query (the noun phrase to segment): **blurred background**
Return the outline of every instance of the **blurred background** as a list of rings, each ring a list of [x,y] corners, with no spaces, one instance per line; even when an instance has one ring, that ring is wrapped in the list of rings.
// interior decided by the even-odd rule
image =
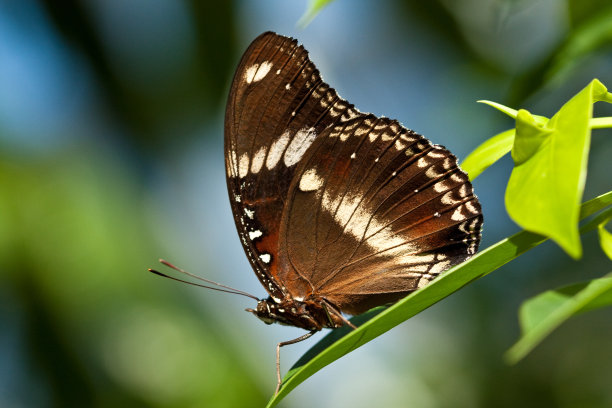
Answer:
[[[336,0],[303,29],[296,24],[307,7],[307,1],[264,0],[260,1],[90,0],[0,1],[0,407],[262,407],[275,388],[274,344],[301,335],[300,329],[264,325],[242,309],[255,305],[245,298],[183,285],[146,273],[161,256],[191,271],[264,297],[265,293],[248,264],[235,231],[226,193],[222,145],[225,100],[237,61],[252,39],[267,29],[296,37],[305,45],[327,82],[361,110],[394,118],[464,158],[480,142],[513,125],[508,118],[475,100],[488,99],[548,116],[595,77],[612,89],[612,6],[609,1],[547,0],[399,0],[383,2]],[[584,237],[585,259],[575,262],[549,242],[457,293],[318,373],[295,390],[280,406],[423,407],[612,407],[612,310],[600,310],[569,321],[517,366],[506,366],[501,356],[518,337],[517,309],[523,300],[550,288],[603,275],[611,270],[593,233]],[[519,230],[506,215],[502,199],[512,160],[504,158],[474,182],[485,216],[483,248]],[[610,190],[611,132],[594,132],[585,200]],[[319,333],[313,340],[284,348],[281,357],[283,373],[323,335]],[[610,106],[595,106],[598,116],[612,115]]]

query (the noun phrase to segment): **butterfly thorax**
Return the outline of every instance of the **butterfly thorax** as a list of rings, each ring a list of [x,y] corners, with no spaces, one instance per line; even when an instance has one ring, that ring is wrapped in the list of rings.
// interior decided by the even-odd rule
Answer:
[[[344,321],[332,307],[323,300],[307,299],[303,301],[287,298],[282,299],[278,302],[271,297],[258,301],[256,309],[246,309],[267,324],[278,323],[302,328],[308,330],[320,330],[323,328],[336,328],[344,325]]]

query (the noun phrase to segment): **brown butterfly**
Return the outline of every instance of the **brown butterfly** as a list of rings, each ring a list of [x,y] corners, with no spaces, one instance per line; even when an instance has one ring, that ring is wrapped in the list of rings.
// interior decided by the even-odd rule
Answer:
[[[448,150],[405,128],[397,121],[360,112],[323,81],[305,49],[293,39],[267,31],[255,39],[242,56],[232,83],[225,115],[225,157],[228,192],[238,233],[248,259],[270,297],[258,301],[256,309],[246,309],[268,324],[278,323],[304,328],[309,333],[277,345],[277,393],[281,384],[279,354],[280,347],[304,340],[323,328],[354,327],[343,314],[357,315],[375,306],[390,304],[427,284],[445,270],[467,259],[477,251],[483,218],[481,208],[466,174],[458,167],[456,158]],[[252,295],[220,285],[225,289],[258,299]]]

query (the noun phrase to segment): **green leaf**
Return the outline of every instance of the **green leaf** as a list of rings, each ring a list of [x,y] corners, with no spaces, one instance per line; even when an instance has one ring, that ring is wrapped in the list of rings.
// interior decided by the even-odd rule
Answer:
[[[610,217],[598,225],[598,233],[601,247],[605,254],[612,260],[612,234],[605,229],[605,225],[610,221]]]
[[[267,406],[272,408],[293,389],[302,382],[327,365],[365,344],[475,280],[486,275],[530,249],[545,241],[545,237],[526,231],[522,231],[480,252],[467,261],[454,267],[425,287],[416,291],[389,308],[379,307],[350,320],[359,326],[355,331],[345,327],[334,330],[307,352],[290,370],[285,377],[279,393],[272,397]],[[584,203],[580,218],[585,218],[612,204],[612,191]]]
[[[323,8],[334,0],[310,0],[309,5],[307,10],[297,23],[299,27],[304,28],[310,23]]]
[[[462,163],[460,167],[466,172],[471,180],[473,180],[489,167],[510,151],[514,142],[515,133],[515,129],[510,129],[498,134],[487,140],[470,153]]]
[[[554,330],[564,322],[573,316],[583,312],[612,305],[612,273],[604,277],[554,290],[547,291],[528,300],[522,305],[519,313],[522,335],[518,342],[513,345],[507,352],[505,357],[511,364],[519,361],[526,355]]]
[[[582,252],[578,229],[580,203],[584,188],[591,131],[590,124],[594,102],[611,98],[606,89],[598,80],[593,80],[590,84],[564,105],[546,124],[542,125],[538,119],[524,110],[518,111],[516,118],[516,133],[512,156],[515,161],[515,166],[510,177],[505,197],[506,207],[511,218],[524,229],[550,237],[556,242],[572,257],[579,258]]]

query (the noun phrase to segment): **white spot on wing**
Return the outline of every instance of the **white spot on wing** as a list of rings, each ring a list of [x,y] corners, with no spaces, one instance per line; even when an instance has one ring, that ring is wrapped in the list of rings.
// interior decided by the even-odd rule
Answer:
[[[417,162],[417,166],[420,168],[422,168],[428,166],[429,163],[428,162],[427,157],[423,156],[425,157],[421,157]]]
[[[269,72],[273,64],[268,61],[265,61],[260,64],[255,64],[249,67],[245,72],[244,79],[248,84],[262,80]]]
[[[259,172],[263,165],[265,157],[266,151],[266,147],[262,146],[256,153],[252,160],[251,165],[251,171],[253,174],[257,174]]]
[[[257,238],[262,236],[263,234],[261,230],[256,230],[254,231],[249,231],[249,237],[252,241],[253,240]]]
[[[462,214],[461,207],[460,205],[454,212],[451,217],[452,220],[457,221],[461,221],[465,219],[466,217]]]
[[[231,177],[236,177],[237,175],[237,167],[238,163],[236,150],[232,149],[231,150],[231,155],[230,164],[229,168]]]
[[[451,175],[451,180],[458,183],[463,182],[465,181],[459,173],[455,173]]]
[[[270,148],[266,162],[266,166],[270,171],[277,165],[290,139],[289,130],[286,130],[277,140],[273,142]]]
[[[321,187],[323,183],[323,179],[317,175],[316,171],[313,167],[305,172],[300,179],[299,188],[302,191],[314,191]]]
[[[239,176],[240,178],[244,178],[248,173],[249,167],[249,158],[247,153],[245,152],[240,156],[239,163]]]
[[[453,195],[452,191],[449,191],[442,196],[441,200],[442,204],[449,205],[453,204],[457,201],[453,199]]]
[[[471,214],[476,214],[478,213],[478,209],[474,206],[472,202],[469,201],[465,203],[465,205],[469,212],[473,213]]]
[[[369,130],[369,128],[365,127],[360,127],[354,132],[356,136],[360,136],[368,132]]]
[[[430,280],[426,279],[425,277],[421,277],[418,282],[417,288],[420,289],[426,286],[430,283]]]
[[[271,255],[266,253],[264,253],[259,256],[262,261],[263,262],[267,264],[268,263],[271,261]]]
[[[436,192],[442,192],[446,190],[448,190],[449,187],[446,185],[447,181],[448,180],[443,180],[438,182],[433,186],[433,187]]]
[[[284,158],[284,162],[287,167],[293,166],[295,164],[300,161],[306,151],[314,141],[316,137],[316,133],[313,127],[308,129],[304,128],[299,130],[291,141],[285,152]]]
[[[262,79],[268,74],[272,66],[272,63],[265,61],[260,66],[253,79],[254,82],[260,81]]]
[[[478,219],[474,219],[470,224],[469,227],[471,231],[475,231],[476,229],[476,227],[479,222],[479,220]]]
[[[437,147],[436,147],[428,153],[428,157],[429,156],[433,158],[441,158],[445,157],[445,155],[444,153],[440,151],[436,151]]]
[[[426,176],[431,179],[438,177],[442,175],[442,173],[438,173],[435,167],[430,167],[425,173]]]
[[[385,132],[384,132],[381,137],[382,141],[385,142],[393,140],[396,137],[392,134],[389,134]]]

